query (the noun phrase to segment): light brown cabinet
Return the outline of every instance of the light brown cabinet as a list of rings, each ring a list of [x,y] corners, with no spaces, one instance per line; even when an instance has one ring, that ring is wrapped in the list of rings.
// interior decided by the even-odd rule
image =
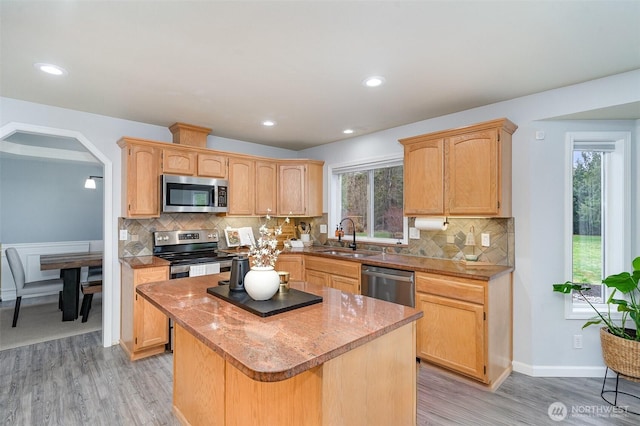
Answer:
[[[124,217],[134,218],[159,217],[160,213],[160,185],[159,181],[161,149],[156,146],[138,142],[134,139],[123,138],[117,143],[121,147],[122,163],[122,208]]]
[[[280,216],[305,216],[310,217],[322,215],[323,162],[319,161],[305,161],[303,162],[287,162],[278,164],[277,214]]]
[[[462,215],[507,217],[511,215],[511,135],[518,127],[507,119],[499,119],[461,128],[417,136],[400,140],[404,147],[404,191],[405,197],[404,212],[405,216],[430,215],[445,215],[449,216]]]
[[[132,268],[123,262],[121,269],[121,337],[120,344],[131,360],[135,360],[164,352],[165,345],[168,341],[168,318],[150,303],[136,293],[136,287],[141,284],[169,279],[169,267],[165,266],[141,268]]]
[[[189,176],[207,177],[225,179],[227,178],[227,157],[223,155],[201,153],[188,148],[174,149],[167,149],[163,149],[162,173]]]
[[[214,178],[227,179],[228,175],[227,170],[227,163],[228,159],[227,156],[212,154],[198,153],[197,158],[197,175],[201,177],[209,177]]]
[[[262,216],[269,214],[274,216],[277,212],[277,164],[274,162],[257,160],[255,163],[255,205],[254,214]]]
[[[168,149],[164,148],[162,154],[162,174],[172,174],[190,176],[196,175],[196,163],[197,153],[195,152],[182,149]]]
[[[497,386],[511,373],[512,349],[512,299],[511,274],[504,274],[488,281],[444,276],[428,273],[416,272],[416,308],[422,310],[425,315],[417,322],[417,356],[422,359],[473,378],[493,387]]]
[[[254,197],[255,183],[255,161],[247,158],[230,156],[228,168],[229,179],[228,200],[228,214],[233,215],[250,216],[254,215],[254,211],[255,201]]]
[[[290,281],[305,281],[304,272],[304,255],[300,254],[282,253],[278,257],[275,268],[278,271],[286,271],[290,273],[289,277]]]
[[[361,271],[360,263],[356,262],[337,260],[310,255],[305,256],[305,267],[306,281],[337,289],[354,294],[361,294],[361,281],[360,277]]]
[[[231,155],[202,148],[124,137],[117,142],[122,150],[123,216],[129,218],[147,218],[160,216],[160,200],[161,194],[160,175],[169,174],[228,179],[228,214],[238,216],[263,216],[269,213],[275,216],[322,216],[323,166],[324,162],[312,160],[272,160],[265,158],[242,155]]]

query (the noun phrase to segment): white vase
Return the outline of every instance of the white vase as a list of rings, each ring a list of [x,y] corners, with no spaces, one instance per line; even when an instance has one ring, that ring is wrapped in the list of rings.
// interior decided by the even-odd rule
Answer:
[[[260,267],[256,266],[251,268],[244,277],[244,287],[249,296],[253,299],[259,301],[271,299],[279,289],[280,280],[278,274],[272,266],[268,266]]]

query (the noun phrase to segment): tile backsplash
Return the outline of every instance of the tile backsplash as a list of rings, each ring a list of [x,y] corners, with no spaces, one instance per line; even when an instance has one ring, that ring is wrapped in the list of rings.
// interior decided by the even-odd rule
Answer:
[[[514,218],[448,218],[449,225],[447,231],[420,231],[420,239],[409,239],[409,245],[386,245],[358,243],[359,248],[373,250],[383,250],[388,253],[394,253],[426,257],[458,260],[464,258],[464,254],[472,250],[479,255],[478,261],[499,265],[514,266],[515,260],[514,250],[515,246]],[[153,231],[161,231],[203,229],[218,229],[220,236],[219,248],[227,248],[223,232],[224,228],[253,227],[254,235],[258,236],[258,227],[265,221],[264,217],[231,217],[197,213],[165,213],[158,218],[148,219],[131,219],[119,218],[118,224],[120,230],[127,230],[129,235],[127,241],[119,241],[119,256],[124,257],[151,255],[153,250]],[[311,236],[315,244],[339,245],[335,239],[328,239],[328,234],[319,234],[319,226],[313,226]],[[472,228],[476,243],[474,247],[465,246],[466,237]],[[490,234],[490,247],[481,247],[481,236],[484,232]],[[328,223],[327,214],[322,217],[310,218],[316,224]],[[414,226],[415,218],[409,218],[409,227]],[[346,245],[352,240],[346,236]],[[309,219],[296,217],[296,221]]]

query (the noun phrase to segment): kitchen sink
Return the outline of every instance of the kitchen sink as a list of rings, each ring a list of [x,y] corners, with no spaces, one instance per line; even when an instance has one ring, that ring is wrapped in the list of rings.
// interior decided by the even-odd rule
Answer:
[[[379,253],[369,253],[359,252],[351,250],[319,250],[318,253],[330,255],[334,255],[343,257],[358,258],[362,258],[375,255]]]

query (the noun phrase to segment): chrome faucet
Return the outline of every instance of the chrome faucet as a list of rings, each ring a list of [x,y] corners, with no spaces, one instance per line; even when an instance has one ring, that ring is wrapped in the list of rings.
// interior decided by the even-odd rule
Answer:
[[[349,248],[353,249],[354,251],[357,249],[356,242],[356,230],[354,221],[350,218],[345,218],[341,220],[339,224],[340,230],[341,231],[342,231],[342,224],[345,220],[350,220],[352,224],[353,232],[353,242],[349,244]],[[340,232],[338,238],[338,242],[342,242],[341,241],[342,232],[341,232]]]

